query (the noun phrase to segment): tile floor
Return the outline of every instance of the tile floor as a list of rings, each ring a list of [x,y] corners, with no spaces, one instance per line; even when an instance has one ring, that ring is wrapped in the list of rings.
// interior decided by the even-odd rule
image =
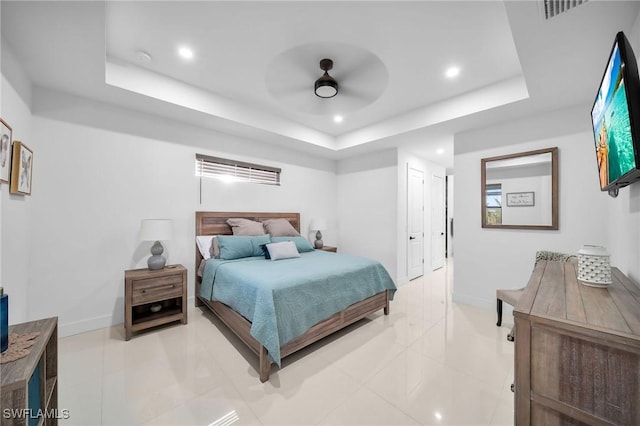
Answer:
[[[507,316],[501,328],[495,327],[495,312],[451,303],[452,267],[448,266],[400,287],[392,304],[389,317],[379,313],[286,359],[281,370],[273,369],[269,383],[260,383],[256,372],[257,358],[226,330],[220,322],[207,312],[191,307],[188,325],[175,325],[140,334],[125,342],[123,325],[64,338],[59,341],[59,408],[69,410],[70,418],[61,421],[61,425],[335,425],[513,425],[513,344],[505,339],[513,318]]]

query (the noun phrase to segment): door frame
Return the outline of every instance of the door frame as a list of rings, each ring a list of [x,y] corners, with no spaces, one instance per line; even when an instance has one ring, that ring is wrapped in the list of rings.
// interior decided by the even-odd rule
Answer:
[[[405,240],[406,246],[406,268],[407,278],[410,280],[424,275],[425,271],[426,248],[425,239],[425,183],[424,181],[425,171],[408,163],[407,164],[406,172],[407,192],[406,204],[407,208]],[[411,216],[410,201],[411,194],[410,187],[410,176],[411,170],[418,172],[422,175],[421,190],[422,198],[421,196],[422,207],[421,212],[422,234],[422,239],[421,262],[422,265],[420,274],[413,277],[412,278],[410,273],[411,269],[411,250],[410,227],[410,214]]]
[[[431,204],[430,233],[430,243],[431,265],[431,270],[436,270],[445,266],[446,252],[445,245],[446,233],[446,211],[445,204],[446,194],[445,177],[444,177],[434,173],[431,176],[431,195],[430,200]],[[435,235],[436,230],[434,226],[434,220],[435,218],[434,209],[438,207],[441,211],[440,217],[441,221],[439,229],[442,242],[439,246],[442,261],[440,265],[434,262],[434,252]],[[434,188],[434,182],[436,178],[440,180],[440,190],[439,192],[441,196],[439,200],[434,200],[435,193]]]

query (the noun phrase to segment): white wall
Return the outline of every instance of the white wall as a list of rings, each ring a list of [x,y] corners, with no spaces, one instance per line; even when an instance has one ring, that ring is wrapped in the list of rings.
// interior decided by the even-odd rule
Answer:
[[[609,240],[607,226],[609,197],[599,190],[593,147],[593,141],[588,114],[578,108],[543,115],[472,132],[457,135],[454,165],[456,171],[454,200],[456,213],[455,227],[456,249],[454,267],[455,282],[454,289],[454,301],[495,309],[495,289],[500,288],[518,288],[526,285],[534,263],[535,252],[539,250],[549,250],[574,253],[584,244],[608,245]],[[480,163],[482,158],[551,147],[559,147],[559,231],[485,229],[481,227],[480,196]],[[476,147],[489,146],[494,143],[506,145],[480,150]],[[544,128],[554,128],[553,135],[544,136]]]
[[[168,263],[180,263],[188,267],[189,297],[194,297],[194,243],[195,229],[194,212],[198,210],[234,211],[295,211],[301,213],[303,231],[314,214],[322,214],[331,225],[337,219],[330,206],[335,205],[336,177],[330,172],[270,161],[269,165],[283,168],[281,187],[237,183],[233,184],[205,181],[203,187],[203,203],[199,204],[199,179],[194,176],[195,152],[255,162],[266,163],[262,160],[215,151],[216,139],[225,135],[211,135],[210,150],[99,129],[33,116],[33,124],[36,158],[32,200],[29,285],[29,317],[36,318],[58,314],[63,335],[123,322],[123,274],[126,269],[146,267],[150,244],[137,239],[141,218],[168,218],[173,220],[175,239],[166,244]],[[332,234],[328,231],[327,244],[334,242]],[[11,254],[4,252],[7,262],[13,261]]]
[[[29,302],[27,293],[31,260],[30,248],[32,235],[29,224],[31,212],[33,211],[33,197],[21,195],[11,195],[9,191],[9,184],[0,184],[0,208],[1,212],[0,223],[2,230],[0,243],[2,255],[0,259],[1,283],[9,297],[9,320],[10,324],[20,323],[26,320]],[[2,75],[0,83],[2,90],[2,117],[12,128],[12,135],[13,141],[17,140],[23,142],[32,149],[36,149],[32,136],[31,127],[32,122],[29,107],[10,83]],[[38,169],[40,160],[37,151],[34,155],[34,170]],[[3,60],[3,64],[8,63]],[[5,52],[3,48],[3,57]]]
[[[397,182],[398,177],[397,156],[395,149],[339,161],[337,181],[337,217],[339,217],[339,248],[341,252],[366,256],[380,261],[395,281],[398,275],[397,244],[397,225],[398,221],[397,210],[398,197]]]

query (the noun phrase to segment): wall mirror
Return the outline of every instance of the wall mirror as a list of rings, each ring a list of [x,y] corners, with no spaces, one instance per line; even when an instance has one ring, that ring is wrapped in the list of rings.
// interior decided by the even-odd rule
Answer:
[[[482,228],[491,228],[558,230],[558,147],[550,148],[481,159],[481,200]]]

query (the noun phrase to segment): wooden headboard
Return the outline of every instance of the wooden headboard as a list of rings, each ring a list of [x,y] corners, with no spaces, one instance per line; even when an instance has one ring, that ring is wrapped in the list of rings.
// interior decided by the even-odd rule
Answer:
[[[195,214],[195,236],[208,235],[233,235],[231,227],[225,222],[230,218],[243,218],[255,221],[263,221],[269,219],[283,218],[287,219],[298,232],[300,232],[300,213],[248,212],[207,212],[197,211]],[[197,247],[194,240],[195,252],[195,270],[197,271],[202,260],[202,256]],[[201,282],[196,273],[196,281],[197,285]],[[198,292],[199,295],[199,288],[195,288]]]

